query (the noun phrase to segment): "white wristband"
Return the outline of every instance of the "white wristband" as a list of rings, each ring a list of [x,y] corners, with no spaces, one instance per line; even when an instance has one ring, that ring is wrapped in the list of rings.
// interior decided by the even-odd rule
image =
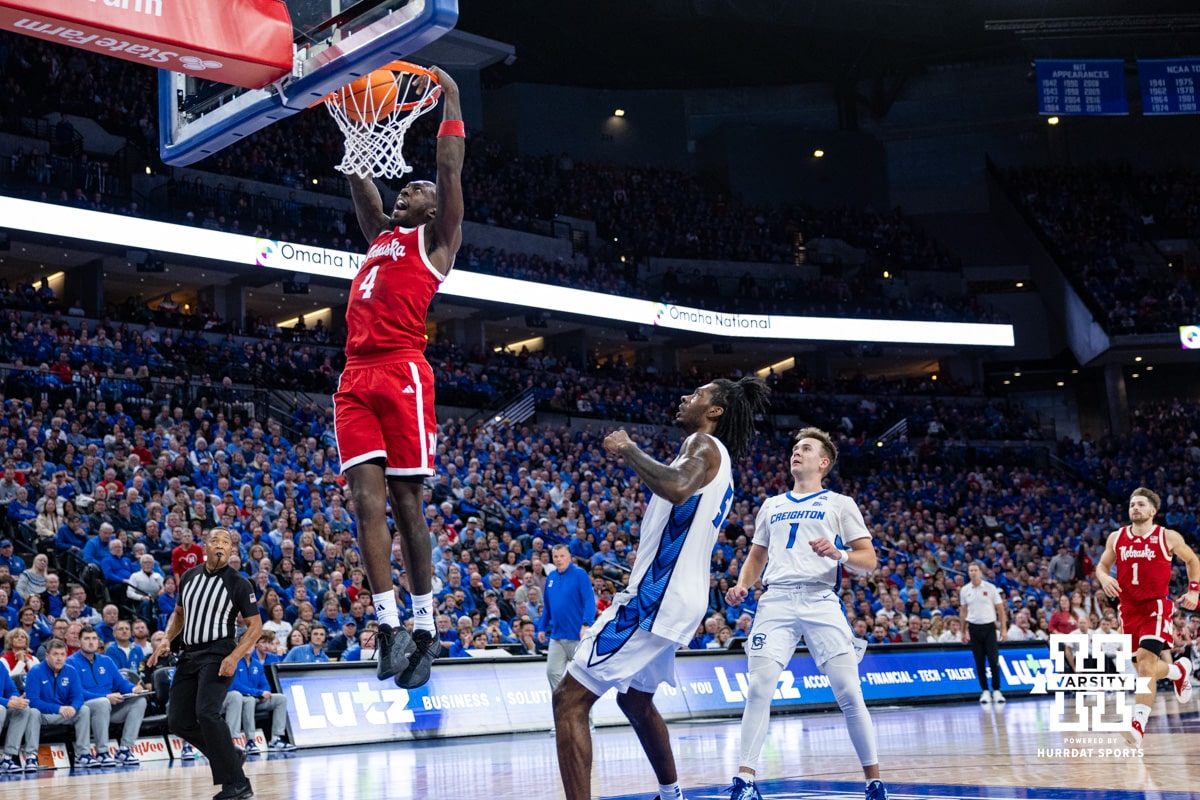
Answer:
[[[839,557],[839,563],[843,563],[843,564],[847,562],[849,558],[849,552],[841,549]]]

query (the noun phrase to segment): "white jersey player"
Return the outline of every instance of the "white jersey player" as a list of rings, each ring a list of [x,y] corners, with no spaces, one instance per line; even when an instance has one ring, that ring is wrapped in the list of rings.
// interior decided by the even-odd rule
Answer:
[[[827,433],[815,428],[799,430],[789,463],[794,481],[793,491],[766,499],[757,515],[752,546],[735,586],[729,589],[725,598],[730,605],[741,604],[761,575],[764,588],[747,645],[749,684],[741,727],[740,769],[730,788],[731,800],[761,800],[754,773],[764,743],[770,715],[770,704],[780,676],[801,637],[829,683],[846,719],[849,734],[867,779],[866,800],[887,800],[887,791],[879,777],[874,729],[862,695],[858,666],[866,642],[855,639],[841,606],[840,591],[843,569],[870,573],[877,565],[877,557],[860,510],[851,498],[823,488],[822,482],[837,460],[837,450]]]
[[[591,797],[591,741],[587,716],[595,701],[609,689],[616,688],[618,705],[629,720],[655,772],[660,800],[681,800],[682,794],[665,724],[652,702],[659,683],[677,684],[673,653],[690,639],[707,610],[711,554],[734,497],[730,457],[745,452],[754,434],[754,417],[765,407],[768,390],[760,380],[745,378],[737,382],[721,379],[705,385],[682,399],[676,421],[688,434],[677,457],[669,465],[657,461],[637,447],[623,429],[607,435],[603,444],[610,457],[621,458],[654,494],[643,519],[637,556],[627,589],[598,617],[581,642],[553,698],[559,766],[567,800],[586,800]]]

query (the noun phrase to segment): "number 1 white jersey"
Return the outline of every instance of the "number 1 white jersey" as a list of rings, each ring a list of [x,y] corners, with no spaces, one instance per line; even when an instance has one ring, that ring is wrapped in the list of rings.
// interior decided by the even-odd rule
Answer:
[[[814,552],[808,542],[820,538],[827,539],[842,549],[852,541],[870,536],[857,503],[851,497],[828,490],[800,496],[790,492],[768,498],[761,507],[756,519],[753,543],[767,548],[768,559],[763,578],[764,586],[796,586],[804,584],[823,584],[838,590],[841,582],[841,564]]]

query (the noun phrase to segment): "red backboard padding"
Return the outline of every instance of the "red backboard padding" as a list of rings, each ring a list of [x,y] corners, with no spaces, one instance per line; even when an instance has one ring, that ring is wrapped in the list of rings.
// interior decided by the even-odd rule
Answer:
[[[174,71],[247,88],[260,88],[289,73],[292,67],[292,24],[284,0],[86,0],[0,0],[0,29]]]

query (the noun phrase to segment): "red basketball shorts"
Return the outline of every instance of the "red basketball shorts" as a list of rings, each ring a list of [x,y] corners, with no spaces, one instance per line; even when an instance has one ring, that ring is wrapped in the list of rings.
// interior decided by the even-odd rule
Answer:
[[[1162,640],[1169,649],[1173,644],[1173,601],[1167,597],[1160,600],[1121,601],[1119,609],[1123,627],[1123,632],[1130,635],[1133,647],[1135,651],[1143,638],[1154,638]]]
[[[434,406],[434,377],[428,362],[423,359],[418,361],[404,361],[344,370],[333,398],[335,431],[342,471],[373,459],[384,458],[386,476],[432,476],[437,439],[436,416]]]

